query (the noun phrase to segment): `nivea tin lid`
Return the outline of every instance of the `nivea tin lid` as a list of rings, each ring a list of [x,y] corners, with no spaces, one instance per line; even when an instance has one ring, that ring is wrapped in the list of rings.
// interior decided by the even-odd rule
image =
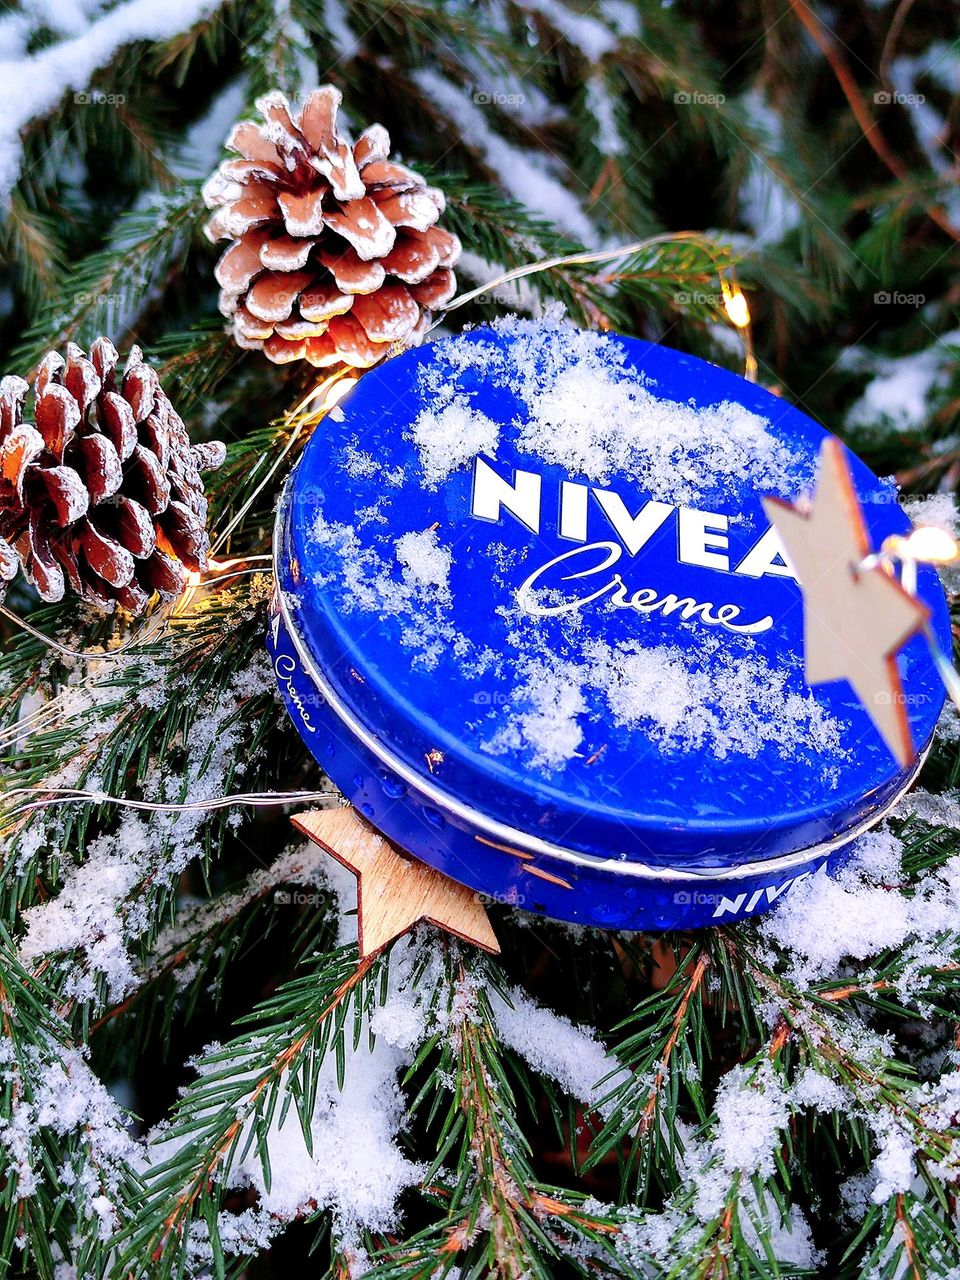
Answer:
[[[285,624],[329,705],[391,775],[421,783],[439,807],[515,848],[616,860],[621,867],[681,868],[702,872],[777,858],[833,842],[878,816],[908,782],[845,681],[809,689],[803,675],[801,592],[760,504],[764,494],[792,498],[811,487],[824,430],[789,403],[725,370],[664,347],[556,323],[511,320],[407,352],[368,372],[310,440],[288,488],[280,518],[277,570]],[[942,687],[922,638],[913,639],[898,658],[915,745],[927,745],[943,703]],[[909,527],[894,490],[851,454],[853,476],[874,543]],[[943,644],[950,647],[946,603],[934,571],[921,568],[919,587]]]

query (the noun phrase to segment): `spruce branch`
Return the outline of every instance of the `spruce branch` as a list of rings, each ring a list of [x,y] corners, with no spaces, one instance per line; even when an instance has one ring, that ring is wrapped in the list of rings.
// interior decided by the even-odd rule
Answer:
[[[118,1201],[135,1202],[141,1189],[133,1158],[133,1143],[125,1133],[119,1111],[92,1073],[62,1020],[54,1013],[56,994],[19,963],[11,935],[0,927],[0,1021],[3,1051],[0,1067],[0,1148],[6,1173],[0,1189],[3,1223],[0,1244],[9,1258],[16,1248],[22,1263],[52,1277],[58,1261],[76,1252],[79,1262],[91,1272],[103,1269],[106,1253],[105,1245]],[[72,1186],[72,1195],[65,1199],[58,1191],[58,1178]]]
[[[303,4],[277,5],[264,0],[252,5],[246,21],[245,38],[250,51],[248,97],[251,102],[281,84],[292,99],[300,99],[314,87],[316,82],[315,60],[310,42],[310,26],[299,21]]]
[[[314,971],[290,982],[240,1023],[256,1029],[203,1056],[198,1062],[199,1079],[186,1090],[170,1124],[158,1138],[158,1157],[145,1176],[145,1202],[113,1238],[125,1274],[157,1279],[178,1274],[178,1260],[190,1222],[199,1214],[208,1223],[215,1220],[223,1175],[233,1159],[255,1149],[268,1185],[270,1176],[269,1134],[275,1119],[282,1123],[291,1104],[294,1108],[307,1144],[319,1071],[326,1053],[341,1054],[347,1014],[354,1002],[363,1007],[379,988],[376,960],[358,963],[355,946],[338,949],[323,957]]]
[[[241,884],[187,906],[157,935],[141,965],[134,992],[106,1010],[90,1024],[91,1037],[114,1021],[123,1020],[125,1036],[135,1035],[147,1041],[153,1028],[132,1021],[125,1015],[141,1009],[146,1020],[156,1015],[158,1002],[161,1006],[164,1032],[168,1032],[175,1018],[191,1020],[202,992],[217,1001],[235,958],[254,928],[262,928],[264,938],[271,931],[256,911],[266,899],[273,897],[278,887],[290,883],[326,887],[325,853],[309,842],[305,847],[291,849],[267,866],[254,871]],[[329,947],[330,937],[310,936],[310,947],[301,945],[301,953]],[[154,989],[157,983],[167,983],[168,996],[158,1001]]]
[[[49,215],[31,207],[21,193],[14,191],[9,209],[0,227],[0,245],[2,256],[18,267],[21,284],[34,310],[52,297],[60,285],[60,275],[64,268],[64,247],[54,219]]]
[[[538,60],[533,52],[527,50],[488,20],[482,9],[451,9],[440,0],[405,0],[399,5],[388,0],[348,0],[347,7],[352,26],[362,39],[388,40],[396,52],[404,52],[414,64],[425,47],[436,51],[458,65],[458,51],[465,51],[485,69],[512,69],[521,73],[536,74]],[[301,0],[300,13],[305,26],[319,35],[326,35],[325,14],[318,0]]]
[[[613,1152],[624,1162],[624,1178],[633,1177],[641,1189],[651,1189],[661,1177],[675,1175],[677,1159],[676,1136],[668,1118],[675,1114],[685,1093],[702,1123],[707,1111],[699,1082],[690,1075],[707,1050],[703,1017],[707,978],[710,968],[710,954],[696,943],[675,971],[668,985],[639,1004],[630,1018],[619,1029],[638,1028],[617,1046],[616,1055],[625,1070],[617,1084],[599,1104],[605,1123],[594,1139],[585,1168],[593,1168]]]
[[[146,207],[133,210],[120,219],[112,231],[106,247],[81,260],[62,287],[58,296],[44,307],[11,356],[12,368],[25,372],[32,370],[48,350],[61,348],[68,340],[87,345],[102,333],[114,333],[121,342],[123,333],[133,324],[145,297],[179,260],[190,240],[196,235],[205,213],[197,184],[191,182],[169,197],[156,196]]]
[[[194,23],[186,30],[152,47],[149,56],[150,70],[155,77],[167,71],[172,71],[176,88],[182,88],[194,62],[201,50],[212,65],[224,60],[228,42],[237,24],[241,7],[237,0],[222,0],[211,12]]]

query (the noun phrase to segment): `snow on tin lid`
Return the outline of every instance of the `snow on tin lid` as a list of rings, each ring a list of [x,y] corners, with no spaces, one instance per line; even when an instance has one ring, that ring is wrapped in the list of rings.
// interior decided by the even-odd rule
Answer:
[[[823,429],[783,400],[711,364],[650,343],[581,331],[558,320],[507,320],[402,354],[365,375],[309,443],[285,496],[277,565],[286,619],[332,701],[365,735],[385,767],[424,781],[432,793],[477,823],[588,856],[708,869],[780,856],[836,839],[881,812],[907,782],[846,682],[808,688],[803,677],[801,592],[760,507],[763,495],[790,497],[811,488]],[[943,689],[921,637],[904,647],[899,662],[915,744],[928,743],[943,702]],[[854,479],[874,543],[910,527],[893,488],[851,455]],[[933,570],[921,569],[920,589],[942,642],[950,647],[946,600]]]

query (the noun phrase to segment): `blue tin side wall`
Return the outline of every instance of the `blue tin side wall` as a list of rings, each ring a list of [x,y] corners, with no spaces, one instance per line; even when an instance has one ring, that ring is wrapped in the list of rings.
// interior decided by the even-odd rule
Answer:
[[[267,641],[279,689],[292,719],[317,762],[355,808],[393,843],[491,900],[511,904],[540,915],[569,922],[630,930],[657,930],[704,927],[762,913],[807,875],[842,858],[842,850],[827,856],[821,854],[784,872],[750,875],[720,882],[707,876],[661,881],[637,878],[545,856],[530,859],[490,845],[476,828],[440,812],[425,796],[386,769],[342,723],[302,667],[296,648],[276,610]],[[559,884],[535,874],[538,870],[563,882]]]

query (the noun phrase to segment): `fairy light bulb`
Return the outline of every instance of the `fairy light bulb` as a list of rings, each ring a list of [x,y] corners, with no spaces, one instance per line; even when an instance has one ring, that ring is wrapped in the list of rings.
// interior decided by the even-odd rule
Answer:
[[[753,346],[750,312],[746,297],[736,282],[731,283],[721,276],[720,281],[725,311],[728,318],[741,335],[744,348],[744,377],[751,382],[756,382],[758,367]]]
[[[899,559],[907,559],[930,564],[944,564],[954,562],[960,555],[960,548],[954,538],[946,531],[938,527],[922,526],[914,529],[906,536],[894,535],[885,540],[884,549],[887,553]]]
[[[357,371],[351,369],[349,372],[339,373],[320,385],[318,389],[320,397],[319,410],[327,412],[338,404],[355,383],[359,375]]]
[[[747,328],[750,324],[751,320],[747,299],[738,285],[732,286],[722,279],[721,284],[725,311],[732,324],[737,328],[742,330]]]

